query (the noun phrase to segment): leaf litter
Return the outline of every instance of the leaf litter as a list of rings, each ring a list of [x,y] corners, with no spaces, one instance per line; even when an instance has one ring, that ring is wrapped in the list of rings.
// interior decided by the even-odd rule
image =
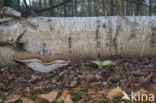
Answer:
[[[101,65],[96,65],[88,61],[74,61],[69,65],[61,68],[50,73],[42,73],[34,71],[29,68],[25,66],[20,66],[0,67],[0,103],[3,101],[4,103],[10,100],[19,103],[51,103],[49,102],[58,103],[112,103],[116,103],[123,102],[122,99],[131,94],[131,90],[132,91],[136,92],[141,90],[148,91],[144,93],[156,93],[156,59],[133,59],[125,60],[115,60],[115,64],[111,64],[111,61],[105,61],[105,63],[101,61]],[[124,102],[127,103],[129,102]]]

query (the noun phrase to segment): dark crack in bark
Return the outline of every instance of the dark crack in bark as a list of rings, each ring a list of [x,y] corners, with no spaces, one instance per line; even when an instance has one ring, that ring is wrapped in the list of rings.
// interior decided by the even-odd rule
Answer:
[[[101,46],[101,40],[99,39],[101,39],[100,35],[99,31],[100,33],[100,20],[97,20],[97,25],[95,35],[95,39],[97,43],[97,48],[98,52],[97,50],[98,54],[99,55],[97,55],[99,59],[101,56],[100,51],[99,50]]]
[[[151,40],[150,44],[152,48],[156,46],[156,27],[152,27],[151,29],[152,33],[151,36]]]
[[[18,48],[20,50],[24,50],[25,52],[24,43],[21,42],[21,40],[23,36],[27,30],[25,30],[17,37],[16,44],[16,48]]]
[[[68,38],[69,51],[69,58],[71,54],[72,43],[72,40],[71,33],[69,33]]]

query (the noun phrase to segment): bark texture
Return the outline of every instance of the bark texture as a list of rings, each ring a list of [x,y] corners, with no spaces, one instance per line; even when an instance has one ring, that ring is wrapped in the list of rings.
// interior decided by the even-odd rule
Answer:
[[[156,57],[156,17],[147,17],[149,16],[143,17],[129,17],[111,16],[109,17],[80,17],[62,18],[58,18],[60,17],[55,18],[37,17],[25,19],[21,18],[22,19],[12,19],[14,18],[8,19],[0,18],[0,65],[7,65],[16,64],[13,60],[12,55],[16,52],[20,52],[37,53],[47,55],[60,55],[63,57],[68,57],[71,59],[91,59],[100,58],[104,59],[109,58],[129,58],[152,57]]]

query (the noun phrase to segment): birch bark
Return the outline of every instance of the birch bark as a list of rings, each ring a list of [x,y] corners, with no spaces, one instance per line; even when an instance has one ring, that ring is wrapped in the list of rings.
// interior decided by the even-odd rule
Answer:
[[[25,19],[21,17],[21,20],[12,19],[0,18],[0,65],[11,65],[16,63],[12,60],[12,55],[16,52],[24,52],[22,51],[33,53],[37,53],[47,55],[61,55],[64,57],[68,57],[71,59],[94,59],[99,57],[103,59],[110,58],[129,58],[152,57],[156,57],[156,17],[154,16],[125,17],[115,16],[105,17],[74,17],[62,18],[58,17],[54,18],[44,17],[37,17]]]

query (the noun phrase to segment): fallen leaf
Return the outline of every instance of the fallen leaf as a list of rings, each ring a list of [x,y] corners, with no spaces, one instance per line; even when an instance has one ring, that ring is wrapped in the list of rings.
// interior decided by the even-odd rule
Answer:
[[[90,62],[99,66],[103,66],[116,65],[116,63],[110,60],[106,60],[102,61],[98,60],[94,60]]]
[[[73,88],[72,93],[76,93],[80,91],[81,89],[80,85],[79,87]]]
[[[20,99],[21,96],[16,94],[12,94],[14,95],[11,95],[7,97],[5,102],[3,103],[9,103],[14,102]]]
[[[82,99],[77,102],[78,103],[84,103],[84,101],[86,100]]]
[[[21,98],[22,102],[23,103],[36,103],[30,99],[26,98]]]
[[[69,94],[69,91],[68,90],[64,90],[63,89],[62,94],[57,100],[58,102],[65,101],[65,100]]]
[[[38,96],[37,95],[37,100],[36,101],[38,102],[42,100],[46,101],[47,102],[53,102],[56,98],[58,94],[58,92],[57,91],[53,91],[47,94],[42,94]]]
[[[71,82],[70,87],[72,87],[76,86],[77,82],[76,80],[75,80]]]
[[[153,75],[151,74],[149,75],[145,78],[142,80],[140,84],[143,86],[148,85],[148,84],[150,81]]]
[[[91,93],[95,93],[97,91],[94,89],[88,89],[88,93],[90,94]]]
[[[65,100],[64,103],[73,103],[73,102],[70,95],[68,95]]]
[[[96,95],[91,95],[91,98],[101,98],[105,97],[101,94],[94,94]]]
[[[108,93],[106,97],[110,99],[111,100],[116,97],[120,97],[121,96],[122,97],[124,95],[122,89],[120,87],[116,87],[118,88],[110,89],[108,92]]]
[[[0,97],[0,102],[2,102],[3,101]]]
[[[102,89],[102,90],[97,92],[100,94],[102,94],[106,96],[108,92],[108,90],[106,89]]]

